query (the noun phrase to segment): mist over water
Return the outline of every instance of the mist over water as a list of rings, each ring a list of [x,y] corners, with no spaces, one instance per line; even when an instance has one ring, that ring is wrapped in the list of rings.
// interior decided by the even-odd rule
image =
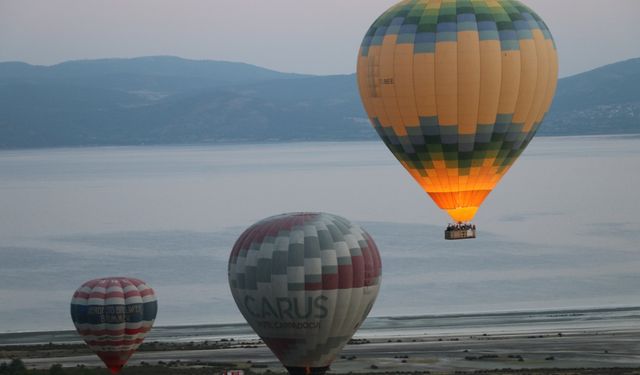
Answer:
[[[483,205],[475,221],[480,231],[478,240],[447,242],[441,238],[449,218],[436,207],[380,142],[245,145],[198,147],[142,147],[4,151],[0,153],[0,331],[72,329],[68,308],[72,293],[82,282],[95,277],[126,275],[141,278],[154,287],[159,299],[158,325],[243,322],[228,289],[226,268],[229,251],[241,232],[256,221],[275,214],[294,211],[323,211],[341,215],[362,225],[377,241],[383,260],[383,284],[371,316],[393,316],[592,307],[640,306],[640,217],[640,174],[640,136],[606,137],[537,138]]]

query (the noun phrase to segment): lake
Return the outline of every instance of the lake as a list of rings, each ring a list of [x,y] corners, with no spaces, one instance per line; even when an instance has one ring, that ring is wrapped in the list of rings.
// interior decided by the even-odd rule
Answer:
[[[449,242],[443,240],[443,231],[449,219],[430,200],[380,142],[271,144],[210,146],[156,146],[0,151],[0,332],[73,329],[68,308],[73,291],[86,280],[97,277],[125,275],[142,278],[154,287],[159,299],[158,325],[226,324],[243,321],[228,290],[226,270],[229,251],[239,234],[255,221],[279,213],[295,211],[323,211],[341,215],[362,225],[377,241],[383,261],[383,284],[372,317],[640,306],[640,173],[640,136],[597,137],[537,138],[482,206],[475,220],[479,231],[478,240]]]

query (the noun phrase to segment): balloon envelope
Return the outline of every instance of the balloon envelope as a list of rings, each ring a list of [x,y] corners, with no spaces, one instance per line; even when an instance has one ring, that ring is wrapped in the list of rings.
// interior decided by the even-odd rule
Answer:
[[[111,277],[92,280],[85,283],[74,293],[71,303],[71,316],[77,330],[87,344],[103,361],[108,368],[114,373],[118,373],[142,342],[152,326],[157,313],[157,301],[153,289],[142,281],[134,278],[118,277]]]
[[[395,5],[376,20],[367,33],[360,48],[357,70],[359,88],[364,106],[374,127],[389,149],[432,199],[456,221],[470,221],[484,200],[531,141],[549,108],[556,89],[558,70],[557,51],[550,32],[543,20],[532,10],[516,0],[406,0]]]
[[[233,296],[242,314],[265,343],[288,369],[291,374],[323,374],[341,349],[353,335],[369,313],[378,294],[381,278],[381,261],[376,245],[368,233],[341,217],[322,213],[295,213],[270,217],[255,224],[244,232],[236,242],[229,260],[229,282]]]

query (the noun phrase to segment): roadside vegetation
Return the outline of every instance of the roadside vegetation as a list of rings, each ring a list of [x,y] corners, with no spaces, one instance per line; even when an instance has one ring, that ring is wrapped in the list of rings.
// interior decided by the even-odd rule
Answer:
[[[186,363],[177,361],[155,365],[142,364],[142,366],[126,367],[121,371],[120,375],[215,375],[224,374],[226,370],[243,369],[246,375],[285,375],[285,371],[274,371],[258,365],[253,366],[249,363],[240,365],[234,364],[190,362]],[[613,368],[609,369],[523,369],[516,370],[508,369],[469,371],[442,372],[414,371],[370,372],[381,375],[493,375],[640,375],[640,368]],[[14,359],[8,362],[0,362],[0,375],[107,375],[111,373],[105,368],[89,368],[82,366],[71,368],[64,368],[59,364],[54,364],[47,370],[41,370],[27,369],[21,359]],[[331,373],[329,375],[345,375],[356,374],[351,372],[347,374]],[[362,371],[357,373],[365,375],[366,371]]]

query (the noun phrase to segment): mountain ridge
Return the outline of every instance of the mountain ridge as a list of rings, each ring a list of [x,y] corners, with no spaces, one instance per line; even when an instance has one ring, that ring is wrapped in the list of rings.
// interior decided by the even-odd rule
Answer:
[[[110,59],[70,61],[46,67],[17,62],[0,62],[0,148],[17,148],[116,145],[165,144],[198,144],[242,142],[289,141],[332,141],[377,139],[359,100],[355,74],[324,76],[283,73],[243,63],[185,59],[165,56],[153,56],[130,59]],[[561,79],[553,105],[538,135],[640,134],[640,58],[612,64],[587,72]]]

